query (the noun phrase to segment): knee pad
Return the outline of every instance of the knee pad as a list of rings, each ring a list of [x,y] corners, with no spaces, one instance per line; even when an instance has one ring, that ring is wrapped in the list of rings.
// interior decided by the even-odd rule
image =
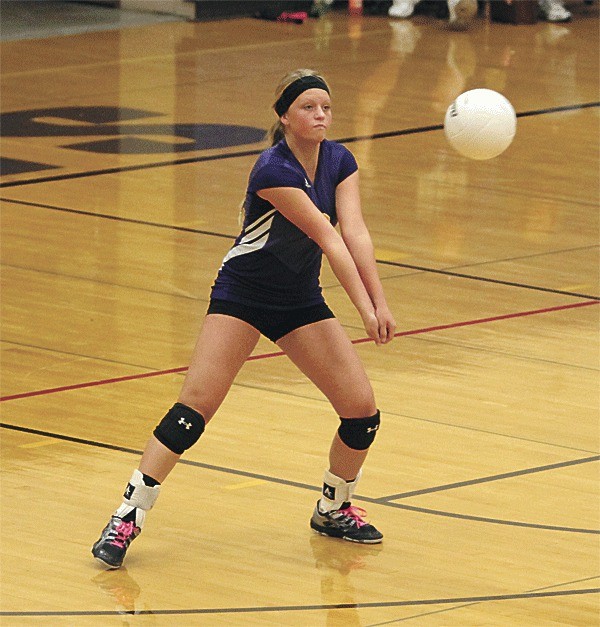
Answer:
[[[176,403],[169,411],[157,426],[154,431],[154,436],[165,446],[173,452],[179,455],[196,443],[202,434],[205,428],[205,422],[203,416],[195,410],[180,403]]]
[[[338,430],[338,434],[343,443],[355,450],[365,450],[369,448],[373,442],[380,423],[380,413],[379,410],[372,417],[349,419],[341,418],[341,424]]]

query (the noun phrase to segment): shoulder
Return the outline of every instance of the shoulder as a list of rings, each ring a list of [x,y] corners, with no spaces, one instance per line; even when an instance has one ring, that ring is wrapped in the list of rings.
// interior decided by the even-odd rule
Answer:
[[[331,157],[340,159],[341,158],[349,156],[353,158],[352,152],[348,148],[342,144],[335,141],[329,140],[323,140],[322,147],[323,153]]]
[[[295,161],[291,152],[287,146],[282,140],[280,142],[262,152],[255,163],[252,173],[266,167],[271,168],[281,168],[296,169]]]
[[[276,163],[281,161],[284,155],[283,155],[281,150],[279,144],[277,144],[261,152],[254,165],[252,172],[270,164]]]
[[[341,164],[342,163],[356,163],[353,153],[344,145],[334,141],[327,140],[323,140],[322,145],[322,152],[330,162]]]
[[[335,180],[336,184],[338,184],[357,170],[358,170],[358,165],[352,152],[346,146],[334,141],[324,140],[322,143],[322,154]]]
[[[304,182],[304,178],[301,170],[293,159],[289,150],[285,145],[281,142],[266,150],[260,155],[253,168],[250,175],[248,189],[253,192],[270,187],[300,187]]]

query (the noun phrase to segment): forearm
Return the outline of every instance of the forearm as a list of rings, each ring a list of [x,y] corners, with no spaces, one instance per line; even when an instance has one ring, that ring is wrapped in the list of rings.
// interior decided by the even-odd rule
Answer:
[[[349,297],[351,301],[363,318],[374,311],[374,304],[371,297],[366,288],[353,258],[341,237],[338,237],[328,242],[323,251],[328,260],[332,270]]]
[[[346,243],[347,247],[353,259],[362,282],[373,304],[376,309],[387,305],[382,285],[377,268],[372,241],[368,233],[366,232],[350,239]]]

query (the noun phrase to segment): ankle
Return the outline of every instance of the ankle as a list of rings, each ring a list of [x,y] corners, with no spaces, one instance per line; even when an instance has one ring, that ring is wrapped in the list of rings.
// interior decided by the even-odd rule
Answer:
[[[349,481],[332,473],[328,469],[324,473],[323,482],[322,495],[319,501],[318,508],[321,513],[333,511],[340,509],[346,503],[350,503],[352,499],[356,486],[363,471],[359,471],[355,479]]]

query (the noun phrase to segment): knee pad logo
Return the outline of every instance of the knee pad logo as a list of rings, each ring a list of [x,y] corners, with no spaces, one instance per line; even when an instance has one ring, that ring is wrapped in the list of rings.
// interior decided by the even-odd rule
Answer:
[[[181,417],[178,422],[177,424],[181,425],[185,425],[186,430],[188,430],[192,427],[192,423],[190,422],[186,422],[185,418],[183,417]]]
[[[197,441],[203,432],[205,427],[204,419],[201,414],[191,408],[180,403],[176,403],[157,426],[154,432],[154,436],[165,446],[175,453],[180,455]]]

